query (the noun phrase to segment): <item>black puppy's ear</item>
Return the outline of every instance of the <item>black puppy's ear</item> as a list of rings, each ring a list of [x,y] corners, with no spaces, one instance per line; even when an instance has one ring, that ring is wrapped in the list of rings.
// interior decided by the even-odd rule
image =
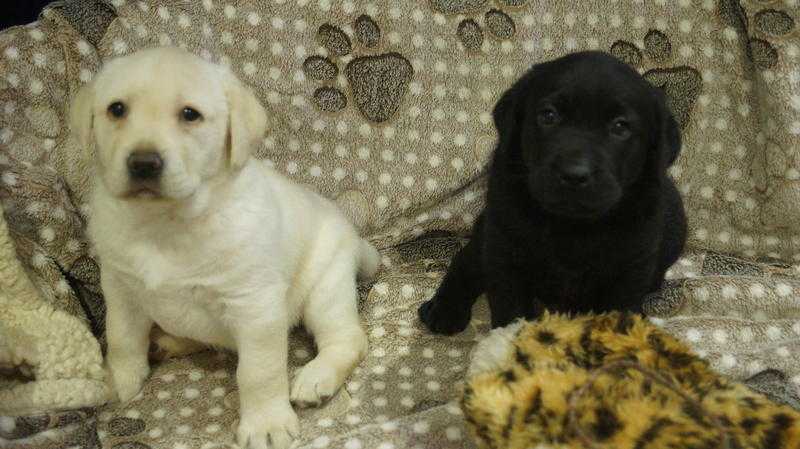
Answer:
[[[656,97],[659,105],[660,129],[659,141],[658,146],[665,163],[665,167],[671,166],[679,156],[682,144],[680,128],[666,100],[666,96],[662,89],[654,87]]]
[[[533,74],[535,69],[531,69],[512,85],[501,97],[496,104],[493,110],[493,120],[498,133],[498,149],[503,149],[511,143],[520,131],[518,129],[524,117],[524,109],[523,111],[524,100],[527,96],[532,83]]]

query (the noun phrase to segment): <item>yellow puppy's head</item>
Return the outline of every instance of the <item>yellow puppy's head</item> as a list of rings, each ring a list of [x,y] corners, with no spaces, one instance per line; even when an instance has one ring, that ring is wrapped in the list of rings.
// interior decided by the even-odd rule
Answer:
[[[70,123],[72,132],[84,148],[93,150],[99,178],[105,188],[112,196],[127,200],[168,199],[178,200],[191,197],[202,185],[221,173],[236,171],[244,165],[267,130],[267,114],[255,95],[228,70],[177,48],[164,47],[144,50],[109,61],[90,83],[83,86],[76,95],[71,106]]]

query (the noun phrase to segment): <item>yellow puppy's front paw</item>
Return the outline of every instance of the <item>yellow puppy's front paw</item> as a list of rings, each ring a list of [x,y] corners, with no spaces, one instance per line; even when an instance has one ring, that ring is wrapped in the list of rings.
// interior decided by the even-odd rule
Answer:
[[[299,407],[304,407],[318,406],[332,397],[337,391],[341,385],[341,377],[336,372],[334,368],[323,363],[317,358],[305,365],[299,372],[294,381],[290,396],[292,403]]]
[[[149,374],[149,366],[145,363],[118,363],[109,363],[109,375],[108,377],[111,381],[111,386],[116,394],[117,399],[123,404],[128,402],[136,396],[141,390],[146,379]]]
[[[237,442],[241,449],[288,449],[291,445],[299,430],[298,418],[288,402],[283,405],[267,407],[257,413],[251,413],[246,416],[242,416],[237,433]]]

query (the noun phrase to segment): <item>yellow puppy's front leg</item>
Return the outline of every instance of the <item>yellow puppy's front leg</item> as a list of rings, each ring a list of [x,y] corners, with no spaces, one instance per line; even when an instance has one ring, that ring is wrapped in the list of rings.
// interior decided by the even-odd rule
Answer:
[[[135,292],[122,282],[119,274],[108,268],[101,272],[101,281],[107,307],[106,320],[106,329],[107,347],[106,363],[112,386],[120,402],[125,403],[131,400],[141,389],[149,373],[148,352],[148,334],[154,323],[137,304]]]
[[[276,284],[256,292],[225,301],[227,323],[234,337],[238,354],[237,379],[240,403],[240,420],[237,432],[237,442],[242,449],[289,449],[299,430],[298,419],[289,401],[288,360],[288,342],[289,322],[285,306],[286,284]]]

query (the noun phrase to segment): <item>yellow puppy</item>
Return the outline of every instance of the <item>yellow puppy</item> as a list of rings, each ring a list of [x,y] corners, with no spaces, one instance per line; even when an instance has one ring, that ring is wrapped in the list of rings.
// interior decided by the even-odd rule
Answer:
[[[71,113],[72,130],[86,148],[94,148],[97,173],[92,194],[89,233],[99,257],[107,310],[108,367],[119,399],[126,402],[137,394],[148,374],[149,333],[154,323],[170,334],[239,352],[237,375],[241,408],[238,442],[245,448],[288,448],[299,423],[289,399],[299,405],[317,404],[334,394],[363,356],[368,343],[357,316],[356,275],[373,276],[380,262],[376,250],[358,236],[357,231],[332,202],[298,185],[249,156],[262,140],[269,117],[257,99],[230,71],[176,48],[149,49],[110,61],[75,98]],[[300,371],[290,392],[287,369],[287,333],[300,320],[315,338],[320,354]]]

